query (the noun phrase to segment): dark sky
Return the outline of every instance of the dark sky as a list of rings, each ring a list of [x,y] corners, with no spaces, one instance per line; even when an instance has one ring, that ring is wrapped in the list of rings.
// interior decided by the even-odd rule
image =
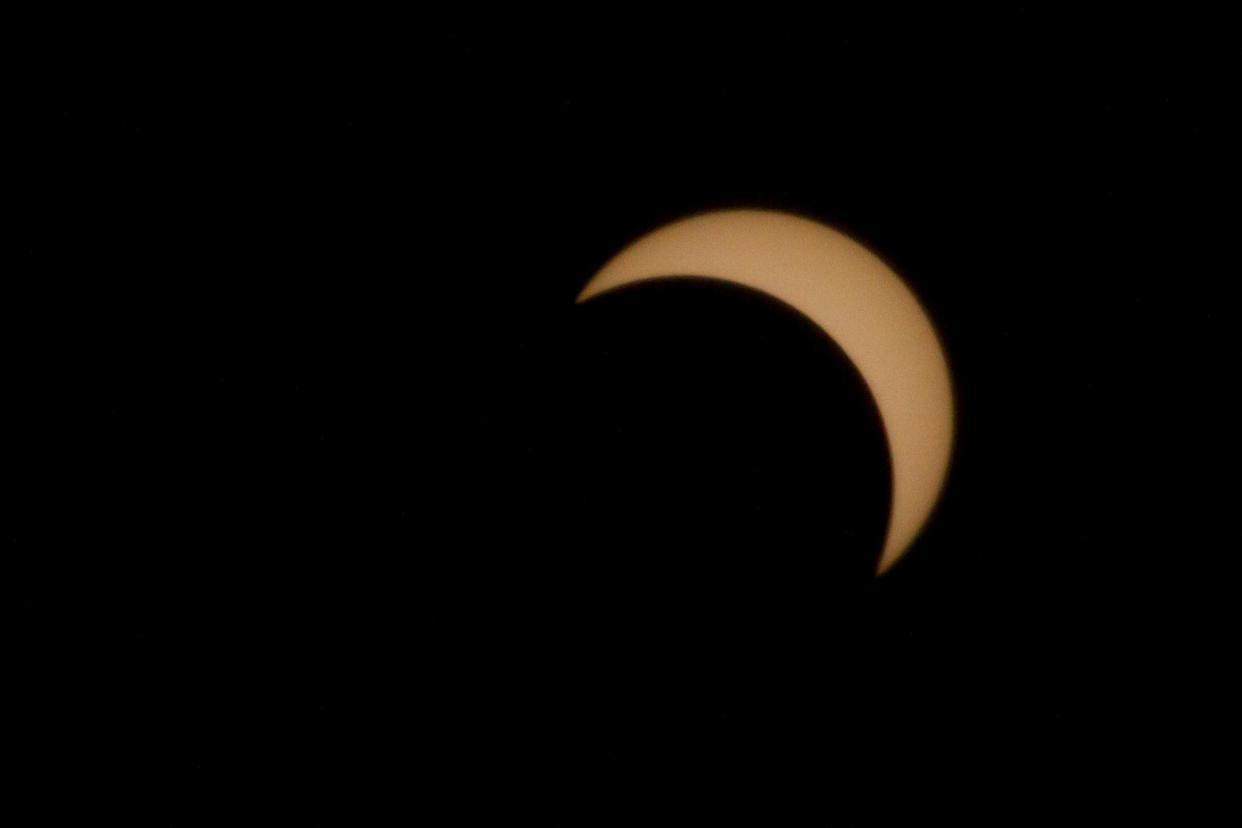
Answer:
[[[172,38],[157,50],[28,63],[20,172],[31,174],[7,282],[13,483],[9,578],[26,773],[59,804],[66,773],[84,772],[100,810],[168,824],[216,824],[247,801],[268,819],[328,825],[391,817],[435,822],[445,793],[464,822],[480,812],[551,824],[1048,824],[1107,823],[1141,814],[1203,825],[1236,819],[1238,589],[1233,328],[1234,99],[1211,21],[1041,20],[1021,9],[1004,18],[735,21],[729,32],[637,21],[544,21],[344,27],[328,37],[280,27],[191,49]],[[889,458],[875,407],[855,369],[831,341],[797,312],[752,292],[694,279],[647,284],[575,308],[574,295],[604,261],[637,235],[681,215],[732,205],[790,210],[835,225],[871,248],[909,281],[941,331],[954,375],[959,421],[953,467],[940,509],[906,560],[878,582],[870,578],[889,507]]]

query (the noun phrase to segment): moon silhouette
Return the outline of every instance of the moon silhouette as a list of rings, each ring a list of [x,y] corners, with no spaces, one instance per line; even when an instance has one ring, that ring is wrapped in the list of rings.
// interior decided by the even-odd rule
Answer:
[[[886,538],[878,562],[877,575],[887,571],[903,556],[922,529],[937,502],[947,474],[953,439],[954,408],[949,367],[934,327],[912,291],[882,260],[858,243],[830,227],[799,216],[764,210],[730,210],[703,214],[676,221],[637,239],[607,262],[584,287],[576,300],[580,303],[621,286],[648,279],[673,276],[697,276],[728,281],[767,293],[801,312],[824,330],[856,365],[877,405],[888,443],[891,461],[892,491]]]

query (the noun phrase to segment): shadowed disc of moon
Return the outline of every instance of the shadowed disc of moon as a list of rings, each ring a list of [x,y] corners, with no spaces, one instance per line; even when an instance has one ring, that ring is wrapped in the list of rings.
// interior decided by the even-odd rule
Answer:
[[[885,530],[891,487],[883,426],[865,382],[839,347],[805,316],[761,292],[714,280],[681,277],[622,287],[575,309],[563,377],[577,406],[564,414],[572,437],[566,467],[575,520],[573,546],[581,550],[578,564],[605,592],[628,591],[636,598],[655,602],[661,612],[723,614],[751,620],[822,608],[826,590],[848,592],[872,579]]]

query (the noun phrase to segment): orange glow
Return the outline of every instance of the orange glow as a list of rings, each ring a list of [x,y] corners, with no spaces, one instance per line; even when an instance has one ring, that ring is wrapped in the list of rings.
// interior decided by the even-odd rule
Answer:
[[[580,292],[579,303],[624,284],[664,276],[699,276],[724,280],[760,290],[796,308],[821,327],[855,363],[878,405],[889,445],[893,479],[889,524],[877,571],[882,574],[901,558],[923,527],[937,501],[946,476],[952,446],[954,414],[950,375],[945,355],[930,320],[907,285],[873,253],[838,231],[801,217],[769,211],[735,210],[699,215],[669,224],[633,242],[604,266]]]

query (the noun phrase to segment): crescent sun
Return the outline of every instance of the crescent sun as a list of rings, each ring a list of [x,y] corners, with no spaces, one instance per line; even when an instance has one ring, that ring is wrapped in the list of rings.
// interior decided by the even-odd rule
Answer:
[[[934,326],[912,291],[882,260],[854,240],[823,224],[795,215],[763,210],[728,210],[697,215],[674,222],[637,239],[607,262],[584,287],[576,301],[582,302],[623,285],[659,277],[696,276],[724,280],[764,292],[793,307],[821,327],[856,365],[878,407],[888,443],[891,463],[892,489],[888,526],[876,573],[885,572],[903,556],[928,520],[945,482],[953,441],[954,408],[949,366]]]

